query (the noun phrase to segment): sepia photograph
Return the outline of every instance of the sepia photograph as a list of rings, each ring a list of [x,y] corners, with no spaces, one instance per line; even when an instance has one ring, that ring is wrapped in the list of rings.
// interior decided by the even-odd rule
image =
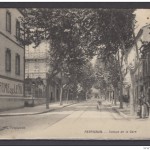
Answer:
[[[0,6],[0,105],[0,140],[18,140],[22,139],[43,140],[136,140],[150,140],[150,37],[150,8],[113,8],[101,7],[100,2],[97,7],[80,8],[76,7],[65,7],[61,8],[55,7],[42,7],[42,3],[38,8],[33,2],[31,7],[14,7]]]

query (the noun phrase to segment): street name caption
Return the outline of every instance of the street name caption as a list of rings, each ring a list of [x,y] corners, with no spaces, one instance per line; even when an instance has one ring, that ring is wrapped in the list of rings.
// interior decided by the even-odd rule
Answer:
[[[102,133],[100,134],[106,133],[104,134],[108,133],[113,134],[119,134],[117,133],[122,134],[135,134],[138,132],[135,130],[111,130],[107,131],[99,130],[85,130],[84,133],[98,133],[96,134]]]

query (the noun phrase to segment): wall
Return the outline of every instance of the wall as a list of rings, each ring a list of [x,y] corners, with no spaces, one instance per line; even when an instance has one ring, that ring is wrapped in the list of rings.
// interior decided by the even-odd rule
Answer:
[[[7,79],[0,78],[0,96],[23,96],[24,90],[23,82],[20,82]]]
[[[46,78],[46,73],[48,72],[49,68],[47,62],[48,54],[49,48],[50,50],[50,45],[48,41],[43,41],[41,44],[36,47],[34,46],[36,45],[32,44],[28,46],[25,47],[26,51],[25,56],[26,60],[25,75],[26,79],[29,75],[30,78],[35,78],[40,77],[44,79]]]
[[[20,44],[17,40],[15,36],[16,36],[16,19],[17,19],[21,16],[22,16],[18,10],[17,9],[0,9],[0,43],[0,75],[5,76],[16,79],[23,80],[24,80],[24,47],[20,45]],[[11,51],[11,72],[6,72],[5,69],[5,52],[8,47]],[[8,10],[11,14],[11,33],[10,33],[6,31],[6,11]],[[16,75],[15,72],[15,58],[17,52],[20,56],[20,75]]]
[[[46,102],[46,98],[33,98],[35,99],[30,98],[26,98],[24,99],[25,107],[31,107],[32,106],[33,107],[39,105],[47,103]]]
[[[24,49],[20,47],[8,39],[4,37],[4,36],[0,34],[0,75],[1,75],[13,78],[15,79],[24,80]],[[11,72],[6,72],[5,69],[5,52],[8,47],[11,51]],[[15,59],[17,52],[20,56],[20,75],[16,75],[15,70]]]
[[[17,108],[24,107],[24,100],[23,96],[24,92],[24,48],[18,40],[17,42],[16,35],[16,21],[20,19],[19,17],[23,17],[21,13],[17,10],[19,9],[4,8],[0,8],[0,54],[0,111],[5,110]],[[6,72],[5,69],[5,52],[8,47],[11,51],[11,72]],[[11,33],[7,32],[6,29],[6,13],[8,10],[11,14]],[[15,66],[15,62],[16,54],[19,54],[20,56],[20,75],[16,75]]]
[[[18,108],[22,108],[25,107],[25,102],[27,101],[29,105],[29,106],[33,106],[32,105],[33,100],[31,99],[24,99],[24,97],[20,98],[22,97],[0,97],[0,111],[9,110]],[[35,98],[34,101],[34,106],[41,105],[41,104],[45,104],[46,100],[45,98]]]
[[[20,97],[2,97],[1,95],[0,100],[0,111],[8,110],[13,109],[24,107],[24,100],[22,96],[22,98]]]
[[[29,61],[27,62],[26,60],[25,78],[26,76],[26,79],[29,75],[29,78],[35,78],[40,77],[44,79],[45,77],[46,79],[46,72],[47,74],[46,66],[46,62],[41,60],[40,62],[39,59],[36,63],[36,61]]]
[[[14,41],[18,43],[17,39],[16,38],[16,20],[20,20],[20,17],[24,17],[22,15],[18,10],[19,9],[13,8],[0,8],[0,21],[1,19],[0,24],[0,32],[3,32],[5,35],[9,37]],[[10,33],[6,31],[6,13],[8,10],[11,14],[11,35]]]

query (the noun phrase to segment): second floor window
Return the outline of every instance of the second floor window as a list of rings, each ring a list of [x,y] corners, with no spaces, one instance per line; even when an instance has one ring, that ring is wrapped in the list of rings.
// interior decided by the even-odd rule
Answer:
[[[5,70],[8,72],[12,71],[11,70],[11,52],[8,48],[6,51],[5,58]]]
[[[19,41],[20,37],[20,23],[17,19],[16,24],[16,37]]]
[[[10,12],[7,11],[6,14],[6,31],[7,31],[11,33],[11,16]]]
[[[20,55],[18,54],[16,54],[16,60],[15,64],[16,72],[17,75],[20,75]]]

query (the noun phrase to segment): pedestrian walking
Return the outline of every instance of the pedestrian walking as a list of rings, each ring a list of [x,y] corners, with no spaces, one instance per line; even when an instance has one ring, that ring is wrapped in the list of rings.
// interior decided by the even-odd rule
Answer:
[[[102,103],[103,102],[99,100],[98,102],[97,100],[97,110],[101,111]]]

